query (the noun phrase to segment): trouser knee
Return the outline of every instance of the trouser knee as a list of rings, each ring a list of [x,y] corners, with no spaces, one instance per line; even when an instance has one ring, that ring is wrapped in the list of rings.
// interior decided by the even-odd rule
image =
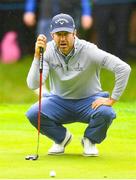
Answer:
[[[49,118],[45,115],[41,113],[40,116],[41,116],[40,121],[40,133],[47,136],[47,137],[51,139],[57,143],[63,142],[61,141],[64,139],[66,131],[66,128],[62,126],[63,125],[57,123],[53,120]],[[27,113],[26,115],[32,125],[37,129],[38,125],[38,111],[33,111],[30,109]]]
[[[31,110],[31,109],[27,111],[26,115],[31,124],[37,128],[38,126],[38,110]]]
[[[112,122],[112,120],[116,117],[115,113],[111,107],[107,106],[102,106],[98,108],[92,116],[88,127],[87,127],[85,131],[84,136],[88,138],[94,143],[101,143],[106,137],[107,131],[109,127]]]
[[[97,114],[96,112],[97,119],[99,116],[101,120],[102,118],[106,124],[109,125],[112,123],[113,119],[117,118],[116,117],[116,115],[113,109],[111,108],[113,107],[107,106],[101,106],[102,107],[99,107]]]
[[[54,126],[55,124],[55,122],[50,119],[46,116],[41,113],[40,114],[40,132],[45,135],[46,133],[44,132],[47,132],[49,128]],[[32,125],[36,128],[38,128],[38,110],[36,110],[32,111],[31,108],[26,114],[27,117]]]

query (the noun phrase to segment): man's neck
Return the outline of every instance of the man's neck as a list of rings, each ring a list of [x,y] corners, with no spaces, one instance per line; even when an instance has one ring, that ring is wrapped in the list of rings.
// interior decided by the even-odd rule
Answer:
[[[74,46],[69,52],[65,54],[66,53],[64,53],[59,49],[58,49],[60,53],[61,54],[66,57],[67,56],[71,55],[74,51]]]

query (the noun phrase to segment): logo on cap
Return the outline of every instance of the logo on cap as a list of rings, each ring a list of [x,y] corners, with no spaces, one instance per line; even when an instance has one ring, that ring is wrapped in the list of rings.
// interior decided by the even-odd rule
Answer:
[[[62,25],[65,23],[69,23],[70,22],[66,19],[62,18],[59,19],[55,21],[56,24],[59,23]]]
[[[53,17],[50,25],[50,29],[52,33],[55,33],[61,31],[73,32],[75,28],[75,24],[73,19],[70,15],[66,14],[61,14],[63,13],[59,14]]]

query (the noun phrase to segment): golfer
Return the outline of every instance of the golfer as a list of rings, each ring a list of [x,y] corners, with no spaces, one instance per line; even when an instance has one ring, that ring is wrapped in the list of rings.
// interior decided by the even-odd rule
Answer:
[[[83,156],[98,156],[98,150],[96,145],[102,142],[106,137],[107,131],[112,122],[117,117],[112,107],[115,102],[118,101],[124,90],[127,84],[129,76],[131,70],[130,66],[117,57],[100,49],[95,45],[84,40],[79,39],[76,35],[75,23],[72,17],[67,14],[59,14],[54,16],[50,25],[51,35],[53,40],[47,43],[45,35],[39,35],[36,42],[34,58],[28,74],[27,81],[28,87],[31,89],[37,89],[39,86],[39,48],[44,47],[43,72],[43,85],[49,75],[50,89],[50,94],[47,94],[42,97],[41,114],[41,125],[40,132],[54,141],[53,146],[48,151],[48,155],[64,154],[65,148],[72,139],[72,134],[63,125],[65,124],[79,122],[88,124],[87,128],[85,129],[81,143],[83,147]],[[100,81],[100,70],[104,68],[115,73],[115,84],[112,93],[104,92],[102,89]],[[38,110],[38,102],[30,108],[26,114],[31,124],[37,128]],[[107,77],[107,83],[111,83],[109,77]]]

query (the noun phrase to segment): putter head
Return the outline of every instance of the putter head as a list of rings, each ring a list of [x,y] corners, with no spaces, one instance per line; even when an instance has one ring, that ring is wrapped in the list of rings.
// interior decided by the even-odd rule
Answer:
[[[25,160],[37,160],[39,156],[37,155],[27,155],[25,158]]]

